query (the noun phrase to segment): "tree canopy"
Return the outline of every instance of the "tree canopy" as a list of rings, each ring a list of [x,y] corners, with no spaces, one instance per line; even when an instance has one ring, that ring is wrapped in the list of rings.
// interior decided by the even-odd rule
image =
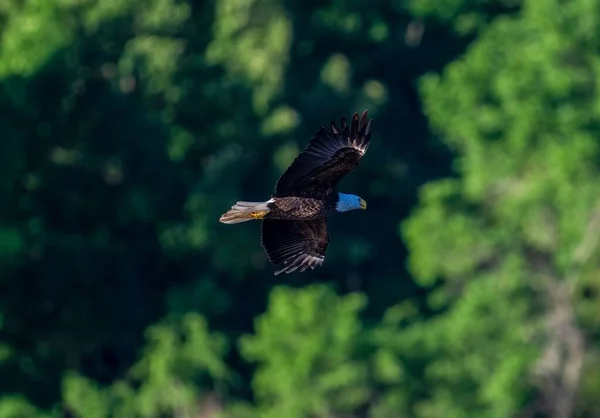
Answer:
[[[600,5],[590,0],[395,1],[184,0],[7,1],[0,8],[0,418],[279,418],[593,417],[600,414],[600,248],[600,102],[596,84],[600,77]],[[369,203],[368,210],[335,216],[329,222],[331,241],[323,268],[307,273],[274,277],[261,247],[259,224],[222,225],[217,218],[237,200],[267,200],[279,176],[322,124],[367,108],[374,119],[370,148],[357,170],[344,179],[339,190],[360,195]]]

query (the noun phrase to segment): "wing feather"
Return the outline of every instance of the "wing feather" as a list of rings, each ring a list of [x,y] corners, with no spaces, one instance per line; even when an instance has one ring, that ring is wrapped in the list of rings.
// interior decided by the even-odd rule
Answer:
[[[345,175],[356,167],[368,148],[371,134],[371,120],[367,120],[367,112],[366,110],[359,116],[357,112],[352,116],[351,126],[348,127],[346,116],[342,116],[339,130],[332,121],[330,130],[323,126],[311,140],[305,150],[299,154],[290,166],[283,174],[277,182],[274,196],[280,197],[291,196],[323,198],[332,192],[336,185]]]
[[[261,243],[270,261],[279,266],[274,275],[285,272],[290,273],[297,270],[303,272],[309,268],[312,269],[323,264],[327,247],[329,242],[326,217],[313,220],[305,221],[271,220],[267,219],[262,221],[261,234]]]

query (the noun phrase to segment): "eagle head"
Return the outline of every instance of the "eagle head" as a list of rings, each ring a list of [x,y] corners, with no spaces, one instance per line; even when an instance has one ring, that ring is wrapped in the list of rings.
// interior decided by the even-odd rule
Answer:
[[[363,199],[358,196],[350,194],[338,193],[338,199],[336,205],[336,212],[345,212],[350,210],[361,209],[366,209],[367,203]]]

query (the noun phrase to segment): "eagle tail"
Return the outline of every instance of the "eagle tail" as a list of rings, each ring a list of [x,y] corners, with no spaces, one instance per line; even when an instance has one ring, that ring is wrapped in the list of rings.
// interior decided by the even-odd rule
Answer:
[[[251,202],[239,201],[234,204],[229,211],[225,213],[220,217],[219,221],[226,224],[234,224],[254,220],[262,219],[272,210],[268,207],[272,200],[265,202]]]

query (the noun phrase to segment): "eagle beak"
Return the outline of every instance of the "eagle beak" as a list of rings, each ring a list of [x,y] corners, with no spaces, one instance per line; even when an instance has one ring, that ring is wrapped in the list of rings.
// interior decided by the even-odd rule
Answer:
[[[360,201],[360,205],[361,209],[365,210],[367,208],[367,204],[366,201],[361,198]]]

